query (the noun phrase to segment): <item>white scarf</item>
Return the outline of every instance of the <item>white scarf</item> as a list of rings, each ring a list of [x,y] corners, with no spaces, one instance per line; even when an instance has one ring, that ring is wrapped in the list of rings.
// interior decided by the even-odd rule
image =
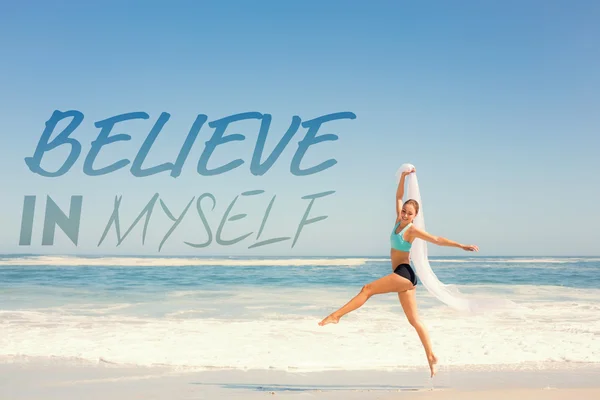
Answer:
[[[431,294],[444,303],[453,308],[460,311],[475,312],[504,308],[511,308],[517,305],[511,301],[502,299],[493,299],[466,297],[461,293],[455,285],[450,285],[442,283],[437,277],[433,271],[429,263],[427,249],[427,242],[421,239],[417,238],[413,241],[410,253],[410,257],[418,277],[420,281],[423,285]],[[405,198],[417,200],[419,206],[419,210],[412,223],[418,228],[425,231],[423,205],[420,195],[416,172],[413,172],[406,177],[408,188]],[[414,166],[410,164],[403,164],[397,172],[397,184],[399,182],[402,172],[411,170]]]

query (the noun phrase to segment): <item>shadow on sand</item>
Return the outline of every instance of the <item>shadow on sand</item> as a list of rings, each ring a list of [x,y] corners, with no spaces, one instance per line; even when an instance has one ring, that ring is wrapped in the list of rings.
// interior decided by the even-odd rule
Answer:
[[[191,384],[196,385],[219,386],[226,389],[231,389],[250,390],[260,392],[285,392],[336,391],[375,391],[412,392],[433,390],[433,387],[415,386],[389,385],[305,385],[265,384],[245,384],[225,383],[221,384],[217,383],[211,383],[191,382]],[[436,386],[435,390],[445,389],[445,387]]]

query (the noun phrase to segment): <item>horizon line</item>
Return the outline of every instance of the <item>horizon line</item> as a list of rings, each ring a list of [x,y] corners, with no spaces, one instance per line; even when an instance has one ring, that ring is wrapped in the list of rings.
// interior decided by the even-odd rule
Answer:
[[[182,258],[221,258],[232,257],[255,258],[315,258],[319,257],[336,258],[383,258],[390,259],[389,255],[296,255],[225,255],[221,254],[203,255],[181,254],[162,254],[158,255],[138,254],[96,254],[90,253],[80,254],[58,253],[0,253],[0,257],[5,256],[59,256],[76,257],[143,257],[166,258],[171,258],[175,257]],[[478,258],[501,257],[554,257],[559,258],[588,257],[592,258],[596,257],[600,258],[600,255],[542,255],[538,254],[528,255],[497,255],[441,255],[429,256],[429,258]]]

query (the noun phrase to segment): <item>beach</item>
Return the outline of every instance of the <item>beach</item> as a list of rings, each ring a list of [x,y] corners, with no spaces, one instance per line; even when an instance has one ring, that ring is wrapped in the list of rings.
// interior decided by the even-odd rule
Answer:
[[[0,7],[0,37],[4,38],[0,68],[0,188],[0,400],[258,400],[411,400],[600,399],[600,247],[598,243],[600,177],[600,2],[409,1],[101,2],[67,0],[58,2],[3,1]]]
[[[268,398],[341,400],[346,399],[501,399],[517,396],[524,399],[597,399],[600,394],[600,386],[597,379],[600,373],[598,366],[581,366],[569,369],[483,371],[443,369],[433,380],[429,379],[425,370],[396,372],[374,371],[345,371],[302,373],[258,370],[238,371],[186,371],[165,367],[151,367],[117,366],[104,363],[70,362],[55,360],[30,360],[0,364],[0,395],[2,399],[102,399],[109,398],[114,400],[145,399],[260,399]]]
[[[512,299],[519,306],[513,310],[470,315],[453,311],[418,286],[417,298],[420,316],[430,332],[439,363],[438,374],[430,380],[423,350],[414,329],[408,324],[395,295],[376,296],[336,324],[318,327],[319,320],[348,300],[365,283],[389,272],[389,260],[379,257],[262,258],[116,257],[0,256],[0,328],[0,399],[156,398],[197,399],[244,398],[386,399],[405,398],[439,399],[502,398],[515,395],[530,399],[598,398],[600,369],[600,322],[597,317],[600,310],[600,259],[591,257],[492,257],[432,258],[431,263],[441,280],[457,286],[463,294]],[[508,275],[513,283],[505,284]]]

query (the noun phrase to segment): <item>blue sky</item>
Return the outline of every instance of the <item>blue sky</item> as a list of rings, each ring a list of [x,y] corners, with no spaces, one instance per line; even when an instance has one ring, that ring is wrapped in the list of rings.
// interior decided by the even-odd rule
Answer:
[[[428,231],[457,241],[480,246],[480,255],[598,255],[600,144],[600,55],[598,51],[600,4],[591,1],[461,2],[371,2],[358,5],[345,2],[256,2],[175,2],[169,5],[147,2],[84,4],[73,2],[0,4],[0,88],[0,159],[2,194],[0,201],[0,253],[255,255],[383,255],[389,253],[389,235],[394,223],[395,172],[402,163],[411,162],[417,167]],[[353,112],[357,118],[325,124],[320,134],[335,133],[340,139],[311,146],[302,164],[306,167],[334,158],[338,164],[318,174],[301,177],[290,174],[290,162],[307,129],[301,127],[272,168],[263,176],[252,176],[249,167],[260,124],[251,121],[232,125],[228,133],[243,133],[246,140],[220,145],[209,163],[214,167],[241,157],[243,166],[219,176],[199,176],[195,165],[214,130],[203,126],[179,178],[164,173],[137,179],[127,167],[105,176],[91,177],[83,173],[83,161],[99,132],[93,123],[123,113],[145,111],[150,118],[116,125],[115,133],[131,134],[131,140],[112,143],[102,150],[95,165],[102,167],[124,158],[132,160],[161,112],[172,114],[148,156],[145,166],[174,161],[197,114],[206,114],[209,122],[238,113],[257,112],[273,115],[265,150],[271,151],[296,115],[304,121],[335,112]],[[54,110],[83,112],[84,122],[70,135],[81,143],[83,152],[71,170],[61,177],[45,178],[31,172],[23,160],[33,154],[44,127]],[[176,216],[192,199],[209,192],[218,200],[213,211],[209,200],[203,205],[214,237],[211,245],[202,249],[189,248],[184,242],[202,243],[208,239],[194,204],[158,254],[158,245],[172,224],[159,207],[155,208],[143,246],[141,225],[117,248],[114,231],[98,246],[116,195],[122,195],[123,231],[156,192]],[[53,246],[41,246],[44,204],[47,194],[66,210],[71,194],[84,196],[78,247],[58,229]],[[335,194],[315,200],[310,217],[325,215],[329,218],[304,227],[294,248],[289,240],[251,250],[271,197],[277,196],[261,238],[294,236],[308,203],[300,197],[330,190]],[[231,246],[220,246],[213,240],[221,218],[236,195],[255,188],[266,191],[260,196],[239,200],[231,214],[245,213],[248,217],[228,222],[223,234],[228,239],[252,232],[248,239]],[[24,195],[38,195],[31,246],[18,246]],[[42,166],[56,170],[69,154],[66,145],[45,154]],[[469,255],[457,249],[430,247],[431,255]]]

